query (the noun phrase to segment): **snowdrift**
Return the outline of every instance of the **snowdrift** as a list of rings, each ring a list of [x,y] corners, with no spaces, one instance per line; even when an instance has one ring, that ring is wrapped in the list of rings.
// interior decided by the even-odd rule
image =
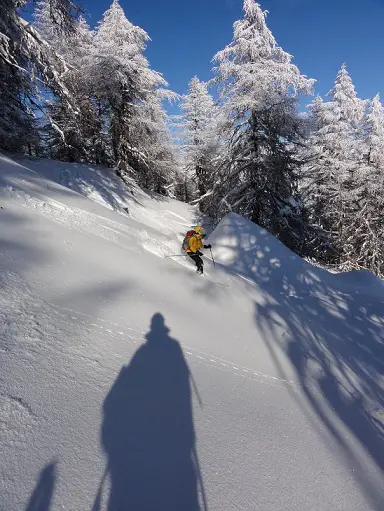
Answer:
[[[220,223],[210,237],[210,242],[215,246],[215,258],[231,273],[256,283],[264,287],[279,288],[283,281],[290,282],[297,281],[303,285],[306,280],[319,282],[323,281],[329,285],[340,286],[340,290],[352,287],[356,292],[359,288],[370,294],[378,294],[382,299],[384,295],[384,282],[369,271],[356,271],[339,274],[334,274],[312,265],[292,252],[275,237],[265,230],[235,213],[229,213]]]
[[[364,272],[335,276],[300,259],[268,233],[237,215],[228,215],[210,236],[218,266],[205,257],[207,278],[198,278],[187,258],[164,258],[179,253],[183,233],[199,220],[195,209],[185,204],[145,193],[133,185],[127,189],[109,169],[25,158],[16,160],[0,155],[0,458],[0,509],[36,511],[42,501],[44,511],[93,509],[99,511],[165,509],[172,511],[207,511],[309,509],[363,511],[383,509],[384,432],[384,299],[381,281]]]
[[[253,280],[256,282],[265,280],[263,275],[268,268],[277,273],[282,266],[282,262],[288,264],[290,268],[294,267],[298,271],[306,267],[307,263],[293,253],[270,233],[235,213],[230,213],[221,221],[210,238],[210,241],[215,244],[215,254],[219,261],[227,268],[233,272]]]

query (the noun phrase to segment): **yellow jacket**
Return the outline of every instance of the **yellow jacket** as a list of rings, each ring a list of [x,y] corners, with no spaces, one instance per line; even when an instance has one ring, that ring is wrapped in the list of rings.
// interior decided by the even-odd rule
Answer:
[[[189,246],[187,250],[187,253],[195,253],[199,251],[200,249],[204,247],[203,239],[195,235],[192,235],[189,239]]]

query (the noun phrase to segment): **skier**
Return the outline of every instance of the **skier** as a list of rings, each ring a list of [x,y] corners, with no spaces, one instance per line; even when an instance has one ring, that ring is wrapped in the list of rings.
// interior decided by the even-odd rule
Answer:
[[[204,245],[203,239],[206,235],[204,228],[200,226],[194,228],[193,233],[187,233],[184,244],[183,245],[186,251],[190,258],[194,261],[197,268],[197,273],[202,275],[204,270],[203,269],[204,263],[200,256],[204,255],[199,250],[203,248],[206,249],[211,249],[211,245]]]

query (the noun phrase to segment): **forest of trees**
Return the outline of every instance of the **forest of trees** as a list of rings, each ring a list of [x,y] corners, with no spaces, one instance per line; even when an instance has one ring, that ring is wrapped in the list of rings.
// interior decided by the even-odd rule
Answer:
[[[371,100],[359,100],[346,66],[342,66],[326,99],[316,96],[304,114],[299,108],[300,95],[314,95],[315,81],[301,74],[289,55],[277,43],[266,23],[266,14],[255,0],[244,0],[244,18],[234,23],[233,40],[213,57],[213,75],[208,84],[192,77],[187,93],[180,98],[170,90],[162,75],[152,69],[144,54],[150,36],[128,20],[118,0],[114,1],[94,30],[90,28],[82,14],[71,0],[40,0],[35,3],[33,24],[29,24],[21,17],[28,0],[0,0],[0,79],[3,85],[0,92],[0,149],[73,162],[101,164],[115,170],[122,179],[133,178],[139,186],[195,204],[216,222],[230,211],[237,212],[267,229],[298,254],[342,270],[367,269],[384,278],[384,223],[382,213],[384,198],[384,109],[378,95]],[[170,120],[164,101],[179,101],[181,114]],[[177,141],[170,133],[177,130]]]
[[[91,30],[85,19],[70,0],[38,0],[35,5],[33,25],[27,24],[20,15],[20,8],[28,2],[22,0],[6,0],[0,14],[0,73],[5,83],[0,100],[0,146],[3,150],[25,152],[71,162],[84,162],[104,165],[116,169],[123,179],[126,174],[133,177],[139,185],[163,193],[174,184],[177,172],[175,149],[170,134],[167,115],[162,105],[165,99],[171,100],[178,96],[167,89],[168,85],[160,73],[152,70],[144,54],[149,37],[145,31],[128,20],[117,0],[113,1],[95,30]]]

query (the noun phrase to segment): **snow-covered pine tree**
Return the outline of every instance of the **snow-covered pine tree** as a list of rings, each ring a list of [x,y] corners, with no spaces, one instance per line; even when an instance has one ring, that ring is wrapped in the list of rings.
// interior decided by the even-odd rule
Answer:
[[[334,86],[328,94],[331,100],[326,103],[317,98],[310,108],[314,121],[314,128],[308,143],[309,150],[312,154],[303,172],[304,178],[303,183],[307,203],[312,211],[312,218],[328,233],[332,241],[332,245],[338,254],[338,262],[342,262],[344,252],[343,248],[349,236],[349,228],[358,210],[357,201],[360,187],[358,176],[362,146],[362,122],[364,110],[364,102],[358,99],[352,80],[344,64],[336,77]]]
[[[49,11],[48,13],[49,17],[55,26],[56,25],[58,28],[58,32],[62,33],[71,34],[74,30],[74,23],[78,16],[81,11],[79,7],[71,0],[48,0]],[[30,0],[18,0],[19,7],[25,5]]]
[[[216,80],[221,86],[222,107],[225,120],[222,137],[228,141],[227,160],[222,166],[212,193],[202,204],[204,210],[221,216],[230,210],[236,211],[270,230],[291,246],[295,246],[298,241],[294,231],[298,228],[292,220],[299,218],[301,209],[294,197],[296,190],[296,173],[298,166],[296,147],[302,143],[301,122],[297,112],[296,96],[300,93],[311,93],[314,81],[302,75],[296,66],[292,64],[292,57],[278,46],[266,23],[266,14],[254,0],[244,0],[244,18],[234,24],[234,34],[232,42],[214,57]]]
[[[184,172],[190,181],[194,183],[200,197],[204,195],[212,188],[214,171],[215,164],[217,160],[219,149],[219,144],[216,130],[217,126],[217,117],[218,113],[217,108],[212,97],[209,93],[207,84],[200,81],[198,77],[194,77],[190,82],[188,92],[182,97],[181,108],[182,114],[179,118],[179,127],[182,131],[181,138],[183,143],[184,163]]]
[[[113,166],[117,166],[119,175],[123,177],[127,169],[141,185],[164,193],[172,183],[175,166],[172,143],[167,124],[167,118],[161,104],[161,99],[173,97],[172,93],[163,88],[167,85],[161,75],[151,70],[143,53],[149,38],[145,31],[131,24],[126,18],[124,12],[116,0],[105,13],[96,33],[91,32],[84,18],[80,17],[72,33],[59,33],[56,26],[49,17],[49,0],[40,0],[36,8],[37,25],[43,34],[55,42],[55,48],[70,65],[63,79],[77,107],[77,112],[72,111],[54,96],[48,103],[46,110],[49,122],[44,126],[50,156],[69,161],[85,161]]]
[[[364,132],[365,136],[364,140],[365,148],[363,156],[367,164],[378,170],[378,174],[380,174],[384,168],[384,108],[381,102],[380,96],[378,93],[373,99],[367,103],[367,107],[366,118],[364,126]]]
[[[15,0],[4,0],[1,5],[0,14],[0,138],[0,149],[15,151],[25,151],[30,140],[36,138],[34,120],[27,97],[33,90],[32,84],[26,79],[23,67],[27,65],[28,53],[27,48],[19,48],[18,43],[23,35],[24,29],[17,13]]]
[[[108,165],[111,163],[110,151],[108,149],[108,136],[103,117],[101,104],[99,99],[95,93],[92,71],[94,67],[94,33],[90,28],[83,16],[80,16],[74,33],[72,37],[73,47],[72,53],[67,56],[73,63],[72,70],[68,77],[69,87],[76,99],[79,111],[79,115],[74,120],[74,131],[78,130],[79,147],[81,151],[82,158],[86,161],[92,163]]]
[[[384,223],[382,219],[382,213],[384,206],[384,109],[378,94],[372,101],[367,102],[367,110],[364,125],[364,138],[361,144],[361,156],[359,168],[355,177],[357,192],[356,202],[357,206],[355,215],[351,217],[351,222],[345,227],[346,233],[346,242],[343,247],[343,265],[345,269],[358,268],[367,269],[384,278]]]
[[[326,107],[322,98],[318,94],[308,106],[308,114],[306,117],[306,125],[307,131],[306,142],[300,152],[300,159],[303,163],[299,176],[299,191],[303,206],[307,214],[310,227],[309,239],[307,241],[307,251],[305,255],[324,262],[335,257],[336,252],[333,247],[331,233],[326,229],[323,215],[326,210],[326,198],[324,192],[328,178],[327,165],[320,165],[320,161],[325,161],[325,155],[316,137],[324,122],[323,115],[326,119]]]
[[[176,155],[173,141],[169,129],[169,121],[168,116],[162,105],[163,97],[163,90],[160,89],[150,96],[141,104],[133,121],[133,140],[136,146],[145,154],[146,170],[141,177],[140,184],[144,187],[164,195],[174,195],[174,187],[177,169]],[[167,98],[169,93],[165,90]]]
[[[50,44],[43,40],[30,24],[20,17],[19,12],[28,2],[23,0],[2,0],[0,14],[0,78],[2,85],[0,93],[0,147],[4,149],[19,151],[31,150],[31,144],[37,144],[37,133],[34,114],[34,109],[39,108],[37,80],[56,95],[71,104],[71,100],[67,90],[61,79],[62,75],[66,69],[65,62],[56,55],[52,54]],[[71,31],[73,24],[73,3],[69,0],[50,0],[51,10],[51,17],[59,23],[63,30]]]
[[[149,64],[144,54],[149,37],[143,29],[132,24],[126,17],[118,1],[114,0],[111,6],[105,13],[97,29],[95,37],[95,54],[92,80],[95,84],[95,94],[107,119],[104,123],[108,125],[114,163],[118,168],[120,173],[129,172],[143,187],[149,180],[148,175],[157,163],[152,161],[146,143],[152,144],[154,124],[153,115],[160,112],[158,103],[159,93],[162,97],[173,97],[164,89],[168,85],[160,74],[150,69]],[[161,131],[164,125],[162,113],[158,121]],[[137,134],[142,134],[139,140]]]
[[[72,35],[72,29],[69,33],[65,28],[61,29],[61,24],[57,17],[52,15],[52,5],[51,0],[38,0],[35,5],[34,14],[34,26],[43,39],[48,42],[54,52],[66,51],[69,47],[67,43],[67,36]]]
[[[51,41],[52,51],[59,54],[68,63],[68,68],[62,79],[71,97],[72,101],[76,106],[76,110],[71,107],[59,97],[44,95],[45,122],[42,131],[45,141],[45,148],[51,158],[74,162],[107,163],[108,159],[103,159],[103,147],[101,143],[101,124],[96,103],[94,99],[93,86],[91,75],[93,53],[93,34],[83,16],[79,17],[71,32],[62,31],[50,16],[50,0],[41,0],[37,3],[35,11],[36,28],[44,39]]]

